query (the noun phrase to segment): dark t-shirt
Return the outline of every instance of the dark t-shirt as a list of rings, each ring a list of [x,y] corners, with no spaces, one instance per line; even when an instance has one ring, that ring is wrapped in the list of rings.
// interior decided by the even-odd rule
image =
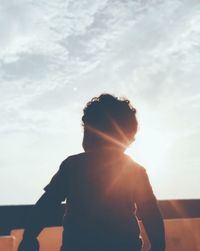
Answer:
[[[88,250],[125,250],[140,250],[141,246],[140,233],[137,219],[135,214],[136,206],[139,211],[144,205],[157,203],[147,176],[145,169],[135,162],[129,157],[121,151],[117,151],[99,150],[100,151],[86,152],[69,157],[61,163],[59,170],[53,177],[50,183],[43,189],[47,192],[50,192],[62,201],[67,200],[67,204],[66,213],[64,217],[64,224],[63,243],[62,250]]]

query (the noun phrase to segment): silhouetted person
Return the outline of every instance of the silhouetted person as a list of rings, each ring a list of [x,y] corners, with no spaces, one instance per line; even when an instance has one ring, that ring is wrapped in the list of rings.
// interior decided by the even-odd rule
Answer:
[[[47,215],[51,215],[61,202],[67,199],[66,208],[63,225],[64,227],[61,251],[139,251],[142,247],[142,242],[140,236],[140,231],[137,218],[135,214],[137,208],[151,244],[151,251],[163,251],[165,248],[165,242],[163,221],[145,169],[135,162],[128,156],[124,152],[128,146],[133,142],[137,129],[136,110],[133,108],[128,100],[115,97],[108,94],[102,94],[101,96],[94,98],[86,105],[82,119],[84,130],[83,144],[84,152],[76,155],[70,156],[62,162],[58,171],[53,177],[49,184],[44,188],[45,192],[34,207],[34,211],[29,223],[25,230],[22,243],[19,248],[20,251],[35,251],[38,247],[36,237],[44,227],[47,220]]]

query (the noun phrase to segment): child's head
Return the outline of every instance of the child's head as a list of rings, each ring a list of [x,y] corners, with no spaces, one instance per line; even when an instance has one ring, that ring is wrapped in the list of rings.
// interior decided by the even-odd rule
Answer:
[[[109,147],[116,147],[125,149],[134,139],[135,133],[136,135],[138,125],[136,117],[136,109],[132,107],[129,100],[123,98],[119,98],[108,94],[103,94],[98,97],[94,97],[91,101],[89,101],[83,111],[83,115],[82,119],[84,130],[84,135],[83,146],[85,150],[90,150],[95,148],[108,146]]]

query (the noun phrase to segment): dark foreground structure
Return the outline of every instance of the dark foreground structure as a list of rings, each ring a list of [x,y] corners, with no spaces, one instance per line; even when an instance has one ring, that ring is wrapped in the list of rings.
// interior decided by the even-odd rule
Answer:
[[[165,200],[159,201],[159,205],[164,219],[173,219],[196,218],[200,218],[200,199],[196,199],[194,200]],[[10,206],[0,206],[0,235],[9,235],[12,229],[20,229],[24,228],[27,219],[32,209],[33,205],[14,205]],[[47,227],[54,226],[62,226],[62,219],[65,205],[63,203],[56,212],[55,210],[54,218],[53,216],[47,223]],[[140,218],[139,214],[137,218]]]

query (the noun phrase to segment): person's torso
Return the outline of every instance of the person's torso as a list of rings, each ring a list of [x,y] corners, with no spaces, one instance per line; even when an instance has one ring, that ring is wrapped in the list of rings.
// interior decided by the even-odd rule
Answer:
[[[67,210],[64,219],[64,225],[65,233],[71,235],[74,233],[85,236],[102,236],[108,235],[111,233],[119,237],[123,235],[127,237],[138,238],[139,234],[139,229],[137,220],[135,216],[135,208],[133,195],[134,177],[134,171],[133,164],[129,158],[126,155],[119,151],[97,151],[95,152],[83,153],[78,155],[72,156],[71,165],[68,172],[67,201]]]

